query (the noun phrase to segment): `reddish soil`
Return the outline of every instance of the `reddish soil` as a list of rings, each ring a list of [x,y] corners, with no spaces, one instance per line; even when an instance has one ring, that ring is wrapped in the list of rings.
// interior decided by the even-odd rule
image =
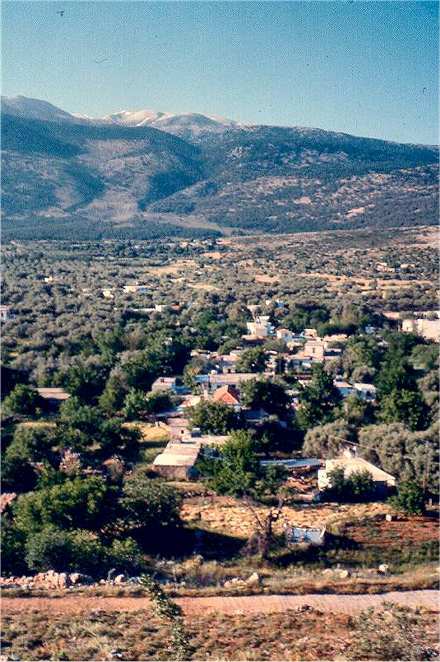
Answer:
[[[306,595],[278,595],[258,596],[181,598],[176,600],[186,614],[204,614],[208,611],[226,614],[242,613],[247,614],[275,613],[309,606],[324,612],[351,614],[372,607],[377,607],[386,601],[409,607],[423,607],[431,611],[440,611],[439,592],[432,590],[421,590],[419,591],[395,592],[371,595],[324,595],[320,594]],[[144,598],[66,596],[58,598],[2,598],[2,612],[6,614],[36,611],[43,611],[60,614],[96,611],[134,611],[149,608],[149,601]]]

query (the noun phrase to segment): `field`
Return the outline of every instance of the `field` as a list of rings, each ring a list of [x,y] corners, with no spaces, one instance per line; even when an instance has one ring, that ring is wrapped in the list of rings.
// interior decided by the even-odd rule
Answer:
[[[237,615],[207,614],[187,617],[184,622],[189,636],[190,660],[302,660],[369,659],[365,656],[353,658],[349,649],[360,636],[359,620],[345,614],[326,613],[310,608],[301,608],[296,611],[288,611],[284,613]],[[28,613],[8,614],[3,617],[2,642],[7,659],[60,660],[170,660],[170,650],[165,642],[169,642],[170,632],[151,612],[144,610],[129,612],[118,611],[52,615],[49,622],[46,613],[35,611]],[[435,648],[437,641],[436,618],[430,613],[425,611],[419,619],[417,636],[426,647]],[[400,641],[393,646],[400,645],[400,659],[425,659],[421,657],[406,657],[405,642]],[[381,659],[399,659],[395,656],[386,657],[386,640]]]

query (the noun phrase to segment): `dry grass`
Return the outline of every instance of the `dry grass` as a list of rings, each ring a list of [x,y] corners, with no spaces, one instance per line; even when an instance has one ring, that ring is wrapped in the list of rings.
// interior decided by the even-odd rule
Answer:
[[[46,614],[37,612],[3,615],[2,643],[5,659],[40,660],[166,660],[171,658],[169,630],[147,609],[134,612],[105,612],[97,611],[86,614],[57,615],[48,619]],[[332,660],[341,658],[357,636],[356,623],[350,616],[325,613],[312,609],[300,612],[292,611],[277,614],[227,615],[214,614],[186,617],[185,624],[190,640],[193,660]],[[437,639],[435,622],[431,614],[423,613],[417,635],[426,643],[435,646]]]
[[[158,426],[140,421],[129,423],[125,423],[124,426],[130,429],[137,429],[140,433],[142,443],[159,443],[166,444],[170,438],[170,432],[168,427],[164,425]]]

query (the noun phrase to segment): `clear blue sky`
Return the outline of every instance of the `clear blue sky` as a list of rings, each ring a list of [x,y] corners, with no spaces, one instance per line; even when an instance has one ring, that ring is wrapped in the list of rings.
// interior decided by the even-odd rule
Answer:
[[[438,5],[434,2],[383,2],[342,0],[338,2],[196,2],[95,1],[51,2],[8,0],[3,3],[3,95],[21,95],[45,99],[66,110],[100,117],[116,110],[149,108],[175,112],[197,112],[222,115],[250,123],[310,126],[406,142],[437,143],[437,121]],[[105,57],[110,59],[97,65],[94,60]],[[65,9],[63,18],[55,12]]]

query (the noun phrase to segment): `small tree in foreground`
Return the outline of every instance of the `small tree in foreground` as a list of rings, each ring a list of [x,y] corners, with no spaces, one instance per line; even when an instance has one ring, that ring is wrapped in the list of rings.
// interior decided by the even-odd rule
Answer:
[[[153,609],[159,618],[166,622],[170,628],[170,652],[173,660],[182,661],[189,659],[192,652],[189,642],[189,636],[185,630],[182,612],[181,608],[173,601],[166,594],[157,582],[147,575],[141,576],[141,583],[146,590],[152,603]]]

